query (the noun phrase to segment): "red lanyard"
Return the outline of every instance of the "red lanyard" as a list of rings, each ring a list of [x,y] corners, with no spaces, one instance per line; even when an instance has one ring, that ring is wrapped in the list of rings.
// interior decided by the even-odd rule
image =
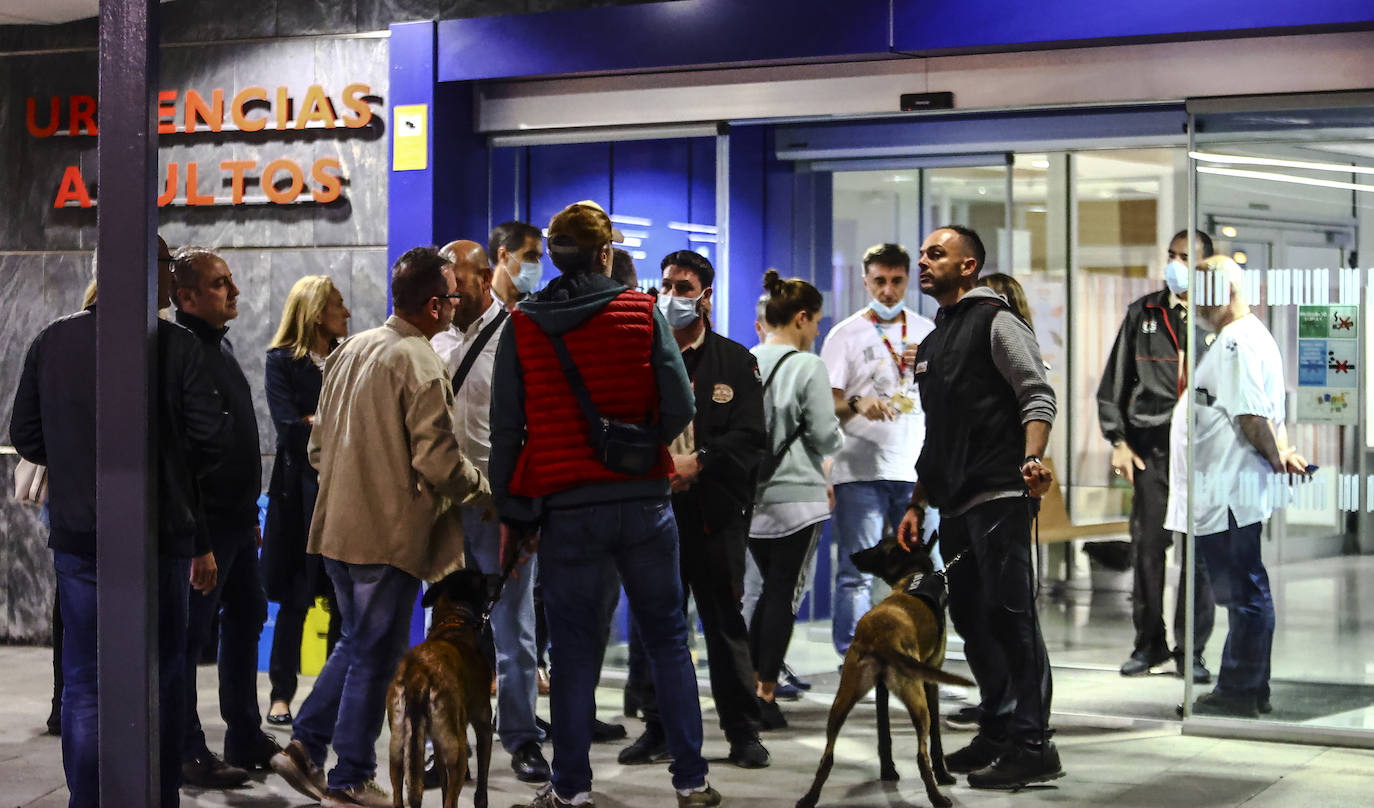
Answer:
[[[882,341],[899,370],[899,376],[905,377],[906,364],[902,355],[905,351],[907,346],[907,322],[904,310],[901,315],[901,331],[902,353],[896,351],[877,319],[876,313],[872,314],[871,319]]]

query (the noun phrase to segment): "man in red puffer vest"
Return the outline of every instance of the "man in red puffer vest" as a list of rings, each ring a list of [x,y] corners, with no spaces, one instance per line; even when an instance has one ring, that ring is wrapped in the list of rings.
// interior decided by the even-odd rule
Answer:
[[[670,752],[673,785],[679,806],[719,806],[721,796],[707,785],[698,690],[688,647],[678,560],[678,536],[670,499],[668,444],[691,422],[695,411],[693,392],[673,334],[649,295],[628,289],[609,278],[617,233],[601,207],[589,202],[570,205],[554,217],[548,227],[548,254],[562,275],[516,307],[498,345],[492,382],[490,474],[507,552],[526,537],[538,536],[538,558],[552,653],[551,734],[554,750],[551,783],[529,807],[592,806],[589,753],[595,688],[601,660],[604,579],[611,561],[617,568],[649,654]],[[602,464],[593,448],[589,422],[563,368],[551,337],[561,337],[597,412],[605,419],[651,425],[660,441],[658,461],[644,475],[621,474]]]

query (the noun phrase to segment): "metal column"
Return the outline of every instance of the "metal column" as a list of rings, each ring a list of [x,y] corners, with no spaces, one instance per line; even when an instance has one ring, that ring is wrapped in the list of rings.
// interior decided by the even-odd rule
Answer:
[[[101,278],[97,325],[97,573],[101,803],[108,806],[151,806],[159,804],[157,599],[156,582],[157,546],[154,501],[156,266],[156,138],[153,115],[157,73],[158,5],[154,0],[101,0],[99,20],[99,131],[97,160],[99,191],[97,254]]]

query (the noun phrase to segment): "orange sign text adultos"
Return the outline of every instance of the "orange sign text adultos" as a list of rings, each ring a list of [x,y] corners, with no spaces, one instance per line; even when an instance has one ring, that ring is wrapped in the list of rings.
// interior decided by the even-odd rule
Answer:
[[[239,89],[226,106],[226,91],[215,89],[207,96],[194,90],[164,90],[158,93],[157,128],[159,134],[205,135],[226,132],[285,132],[309,129],[360,129],[369,125],[373,117],[368,84],[347,84],[337,102],[319,85],[310,86],[298,106],[286,87],[277,87],[271,95],[263,86]],[[342,192],[342,168],[337,157],[321,157],[305,168],[293,159],[229,159],[219,162],[221,184],[231,186],[228,200],[201,191],[202,167],[198,162],[168,163],[158,205],[174,204],[180,196],[187,205],[237,205],[254,203],[293,204],[308,189],[314,203],[327,203],[336,200]],[[96,102],[90,95],[76,95],[68,97],[51,97],[45,106],[35,97],[27,98],[26,123],[29,133],[36,138],[97,135]],[[73,204],[86,208],[94,204],[78,166],[67,166],[53,205],[60,208]],[[251,199],[244,196],[245,184],[257,180],[263,195]]]

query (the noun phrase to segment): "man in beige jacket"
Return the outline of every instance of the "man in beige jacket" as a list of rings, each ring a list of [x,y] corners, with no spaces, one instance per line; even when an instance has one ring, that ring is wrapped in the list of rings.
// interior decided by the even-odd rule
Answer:
[[[375,745],[382,723],[385,689],[406,646],[409,622],[421,580],[434,581],[463,566],[463,535],[457,505],[482,505],[491,502],[487,477],[464,456],[454,435],[457,416],[446,366],[427,341],[451,321],[457,293],[452,265],[432,248],[414,248],[394,264],[391,291],[395,314],[382,326],[356,335],[330,355],[309,448],[311,461],[320,471],[320,488],[311,525],[308,552],[321,553],[337,596],[344,633],[295,720],[292,743],[273,759],[273,768],[295,788],[325,806],[391,806],[391,797],[375,783]],[[322,767],[331,742],[338,760],[326,780]]]

